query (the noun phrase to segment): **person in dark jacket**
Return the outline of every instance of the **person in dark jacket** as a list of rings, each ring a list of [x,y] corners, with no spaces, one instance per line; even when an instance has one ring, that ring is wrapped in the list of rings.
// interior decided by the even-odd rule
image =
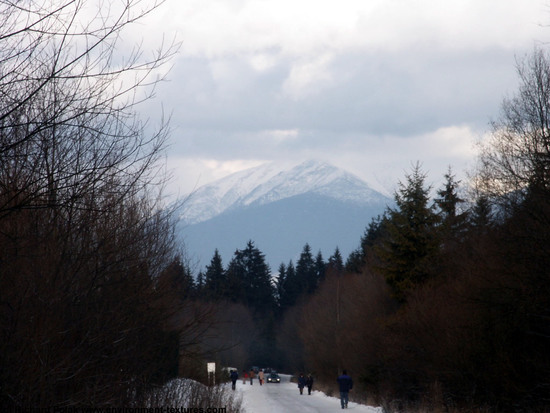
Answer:
[[[301,396],[303,394],[303,390],[306,384],[306,380],[303,373],[300,373],[300,375],[298,378],[298,385]]]
[[[236,388],[236,383],[238,379],[238,374],[236,370],[232,370],[230,376],[232,383],[232,389],[235,390]]]
[[[308,395],[311,395],[311,392],[313,384],[313,378],[311,374],[309,374],[306,379],[306,385],[308,389]]]
[[[343,409],[348,407],[348,402],[349,392],[353,387],[353,383],[352,378],[348,375],[346,370],[343,370],[342,374],[336,379],[339,384],[340,396],[342,410]]]

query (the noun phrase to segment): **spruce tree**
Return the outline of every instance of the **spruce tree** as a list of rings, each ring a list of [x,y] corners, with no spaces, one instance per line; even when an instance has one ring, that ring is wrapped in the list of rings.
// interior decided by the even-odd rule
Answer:
[[[474,205],[471,210],[470,217],[470,226],[474,228],[480,232],[484,232],[491,225],[492,221],[492,207],[488,197],[484,196],[479,196],[476,200]]]
[[[301,292],[297,278],[296,273],[295,267],[291,259],[286,267],[286,273],[285,278],[284,287],[281,291],[279,299],[280,307],[281,311],[284,312],[295,304]]]
[[[246,285],[245,287],[244,271],[239,261],[234,258],[240,252],[236,249],[234,257],[228,264],[226,272],[226,276],[225,297],[229,300],[236,303],[242,303],[246,305],[245,293]]]
[[[216,300],[220,299],[226,295],[226,278],[221,257],[218,250],[216,249],[210,263],[206,268],[205,277],[205,291],[207,298]]]
[[[284,297],[285,293],[286,283],[286,267],[284,263],[281,263],[279,267],[278,274],[275,284],[276,294],[277,298],[277,302],[279,306],[280,309],[281,307],[282,297]]]
[[[271,312],[274,308],[275,301],[274,294],[274,289],[271,280],[270,270],[263,254],[259,249],[255,247],[253,242],[249,240],[245,249],[236,251],[228,267],[228,273],[231,273],[232,280],[241,280],[242,292],[241,301],[255,312],[260,313]]]
[[[380,243],[383,238],[384,230],[384,224],[387,219],[387,210],[383,215],[379,215],[376,217],[371,218],[371,222],[370,222],[361,238],[360,245],[358,248],[351,252],[346,261],[345,266],[345,270],[348,272],[357,273],[361,273],[364,267],[367,263],[367,258],[368,250],[372,248],[375,244]]]
[[[298,283],[300,294],[307,294],[312,293],[316,289],[318,282],[316,267],[315,262],[312,255],[310,246],[306,243],[298,260],[296,268],[296,276]]]
[[[336,274],[336,275],[340,275],[343,273],[344,267],[343,259],[340,252],[338,247],[336,247],[334,254],[330,257],[329,258],[328,266],[327,266],[329,271]]]
[[[318,282],[318,284],[322,282],[322,281],[325,277],[326,273],[327,265],[324,260],[321,251],[319,251],[316,257],[315,263],[316,271],[316,275]]]
[[[159,281],[170,293],[174,293],[177,297],[177,301],[181,303],[186,298],[194,296],[196,289],[194,280],[189,266],[183,263],[180,256],[176,256],[168,266],[161,274]]]
[[[388,218],[384,226],[385,233],[384,242],[377,249],[381,264],[380,268],[398,300],[405,301],[407,293],[416,286],[423,283],[429,276],[430,260],[438,249],[438,242],[436,228],[438,218],[429,203],[429,193],[431,188],[425,186],[426,175],[422,172],[419,164],[417,162],[411,174],[406,176],[407,184],[399,183],[399,188],[395,195],[396,207],[389,209]]]
[[[197,276],[196,283],[195,282],[196,288],[195,286],[197,296],[201,297],[204,293],[204,279],[205,277],[203,272],[201,271],[200,270]]]
[[[467,218],[465,213],[461,213],[459,207],[464,201],[458,194],[458,190],[460,181],[456,181],[454,176],[450,167],[449,166],[448,172],[444,175],[445,179],[444,187],[437,192],[438,198],[435,199],[435,203],[438,207],[441,220],[441,226],[445,236],[456,236],[463,230],[464,230]]]
[[[364,256],[363,252],[360,247],[351,252],[346,261],[345,266],[345,271],[351,273],[361,273],[364,265]]]

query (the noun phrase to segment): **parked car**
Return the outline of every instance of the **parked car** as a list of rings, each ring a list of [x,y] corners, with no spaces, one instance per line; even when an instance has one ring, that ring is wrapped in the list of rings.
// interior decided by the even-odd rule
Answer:
[[[268,375],[267,380],[268,383],[280,383],[281,380],[279,375],[275,373],[272,373]]]

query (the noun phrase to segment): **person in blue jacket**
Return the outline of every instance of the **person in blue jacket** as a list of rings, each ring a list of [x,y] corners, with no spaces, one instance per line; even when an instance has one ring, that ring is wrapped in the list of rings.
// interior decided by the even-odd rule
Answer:
[[[348,402],[349,392],[353,387],[353,383],[352,378],[348,375],[346,370],[343,370],[342,374],[336,379],[339,384],[340,396],[342,410],[343,409],[348,407]]]

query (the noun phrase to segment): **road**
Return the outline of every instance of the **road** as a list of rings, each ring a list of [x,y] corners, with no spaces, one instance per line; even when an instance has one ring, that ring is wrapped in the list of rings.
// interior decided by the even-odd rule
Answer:
[[[328,397],[324,393],[317,391],[313,391],[311,395],[307,395],[307,389],[304,389],[304,395],[300,395],[296,383],[290,383],[290,375],[281,375],[282,382],[277,384],[275,383],[266,383],[261,386],[255,378],[253,386],[248,383],[243,384],[242,380],[237,382],[237,391],[242,395],[243,405],[243,410],[247,413],[291,413],[295,412],[306,413],[328,413],[342,411],[339,399],[334,397]],[[382,413],[382,408],[378,408],[361,405],[356,403],[350,402],[347,410],[359,413]]]

